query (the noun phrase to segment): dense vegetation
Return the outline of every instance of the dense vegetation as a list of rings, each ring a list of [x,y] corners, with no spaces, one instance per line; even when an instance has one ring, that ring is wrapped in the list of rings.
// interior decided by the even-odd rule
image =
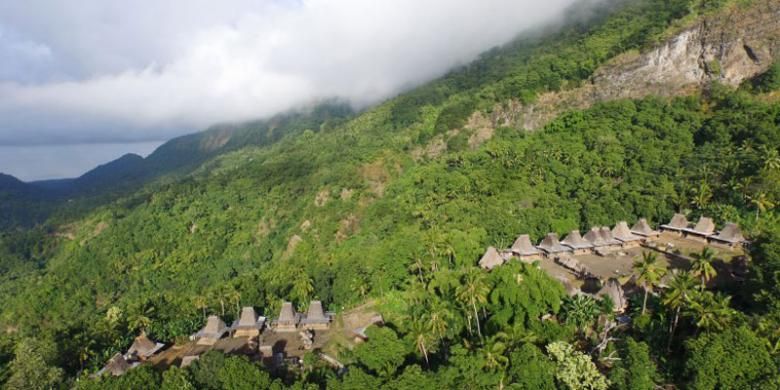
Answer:
[[[511,386],[518,388],[653,388],[656,384],[675,383],[693,388],[778,388],[780,361],[780,231],[774,202],[780,198],[780,106],[764,94],[776,88],[776,68],[736,91],[716,85],[699,95],[669,100],[616,101],[565,114],[534,134],[501,126],[486,143],[470,142],[475,130],[463,126],[474,111],[506,110],[507,99],[530,100],[540,91],[576,86],[611,56],[652,43],[671,23],[697,7],[686,0],[630,2],[606,19],[574,26],[555,36],[522,41],[491,52],[472,65],[346,121],[314,122],[269,145],[243,147],[210,160],[182,179],[157,182],[73,221],[0,236],[0,323],[6,331],[0,337],[0,378],[9,388],[42,387],[63,382],[85,388],[257,388],[287,385],[340,388],[473,388]],[[533,266],[513,264],[486,274],[473,266],[488,244],[505,248],[520,232],[537,239],[550,230],[558,233],[642,217],[663,221],[679,209],[714,216],[718,222],[736,221],[754,237],[750,278],[743,284],[708,292],[688,273],[675,278],[674,286],[632,306],[631,327],[613,330],[614,342],[602,343],[612,304],[585,297],[568,299],[558,283]],[[204,310],[231,319],[239,305],[255,305],[272,315],[283,297],[301,306],[315,296],[336,310],[376,298],[389,323],[386,327],[369,329],[370,342],[342,354],[350,369],[341,377],[311,355],[302,370],[269,374],[244,358],[211,353],[187,370],[136,369],[121,378],[90,381],[85,378],[115,352],[126,348],[138,329],[146,329],[153,338],[174,342],[200,327]],[[641,272],[652,282],[651,265]],[[442,142],[445,150],[428,152]]]

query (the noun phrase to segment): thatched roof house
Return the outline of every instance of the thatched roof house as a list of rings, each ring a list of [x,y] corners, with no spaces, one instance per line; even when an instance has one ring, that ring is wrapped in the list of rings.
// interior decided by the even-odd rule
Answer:
[[[660,235],[660,232],[653,230],[645,218],[641,218],[631,229],[631,232],[637,235],[645,237],[656,237]]]
[[[733,223],[726,223],[723,229],[716,235],[709,237],[713,240],[733,246],[739,245],[743,244],[746,240],[742,233],[741,229],[737,224]]]
[[[529,235],[523,234],[518,237],[513,244],[511,248],[511,252],[522,259],[524,258],[537,257],[541,255],[541,251],[534,246],[531,241]]]
[[[596,295],[600,297],[608,296],[611,300],[614,305],[614,311],[619,313],[624,311],[628,305],[628,302],[622,287],[617,279],[611,277],[604,286],[600,289]]]
[[[571,249],[563,245],[559,242],[557,234],[553,233],[548,233],[544,239],[540,243],[537,247],[549,255],[558,253],[571,252]]]
[[[247,337],[251,338],[259,336],[260,333],[266,322],[266,318],[262,316],[258,316],[254,308],[252,307],[244,307],[238,320],[234,321],[231,327],[233,333],[233,337]]]
[[[206,345],[212,345],[226,334],[229,330],[223,320],[216,315],[209,316],[205,327],[191,337],[191,339],[197,340],[197,344]]]
[[[672,218],[669,223],[660,226],[663,231],[668,231],[681,232],[685,229],[687,229],[690,223],[688,221],[685,215],[677,213]]]
[[[495,247],[490,246],[482,257],[479,261],[479,266],[484,269],[489,270],[494,268],[503,264],[505,260]]]
[[[107,363],[103,368],[96,373],[96,376],[101,376],[104,374],[108,373],[114,376],[120,376],[124,374],[129,370],[135,366],[127,361],[124,356],[120,353],[116,353]]]
[[[715,225],[712,219],[707,217],[702,216],[693,228],[685,229],[685,232],[693,235],[706,237],[714,234],[715,229]]]
[[[591,243],[595,247],[600,247],[604,246],[608,244],[601,235],[601,231],[598,227],[594,227],[584,235],[584,239]]]
[[[130,347],[125,355],[125,359],[133,360],[137,359],[141,360],[145,360],[152,356],[163,348],[165,344],[152,342],[143,331],[138,337],[136,337],[133,343]]]
[[[572,230],[561,242],[561,244],[565,245],[573,249],[589,249],[593,247],[593,244],[583,238],[578,230]]]
[[[600,229],[600,234],[603,240],[606,244],[606,245],[610,245],[614,246],[621,245],[621,242],[615,238],[610,228],[606,226],[602,226]]]
[[[310,304],[307,312],[301,323],[306,329],[317,329],[321,330],[328,329],[333,317],[332,313],[325,313],[321,301],[312,301]]]
[[[301,315],[295,311],[291,302],[283,302],[280,312],[279,317],[273,322],[275,331],[294,331],[299,323]]]
[[[620,221],[612,230],[611,232],[614,238],[620,241],[625,245],[630,243],[634,243],[638,244],[638,242],[644,239],[640,236],[633,234],[629,228],[626,221]]]

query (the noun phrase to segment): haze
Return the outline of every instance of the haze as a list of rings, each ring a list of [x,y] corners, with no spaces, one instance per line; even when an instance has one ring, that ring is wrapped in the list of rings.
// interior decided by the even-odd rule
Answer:
[[[346,97],[357,107],[368,105],[440,75],[456,65],[470,61],[481,52],[510,40],[521,31],[554,21],[574,0],[531,1],[527,0],[396,0],[212,1],[200,0],[140,1],[83,0],[30,0],[0,2],[0,115],[0,147],[81,145],[56,151],[45,148],[26,148],[33,152],[43,150],[61,157],[32,165],[8,154],[0,160],[0,170],[25,180],[79,175],[94,166],[93,159],[69,158],[68,153],[79,155],[95,153],[100,143],[112,145],[113,158],[136,149],[139,142],[156,142],[204,128],[214,123],[259,118],[324,97]],[[36,155],[24,154],[25,158],[36,160]]]

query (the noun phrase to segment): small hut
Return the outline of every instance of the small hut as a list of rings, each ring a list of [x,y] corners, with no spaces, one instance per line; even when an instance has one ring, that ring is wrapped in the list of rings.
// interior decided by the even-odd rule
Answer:
[[[670,232],[678,235],[682,235],[684,230],[689,227],[689,223],[685,215],[677,213],[672,218],[668,224],[662,225],[660,227],[662,232]]]
[[[611,232],[614,238],[621,242],[623,248],[629,248],[636,247],[640,245],[641,241],[643,241],[643,237],[633,234],[629,228],[626,221],[620,221],[616,225]]]
[[[494,268],[503,264],[505,260],[501,254],[497,251],[495,247],[490,246],[482,257],[479,261],[479,266],[484,269],[488,270],[492,270]]]
[[[246,337],[251,339],[259,336],[266,322],[266,318],[262,316],[258,316],[254,308],[252,307],[244,307],[238,320],[235,321],[231,327],[234,338],[242,337]]]
[[[588,241],[583,238],[578,230],[572,230],[560,243],[569,247],[573,250],[574,255],[580,255],[590,253],[594,247],[592,243]]]
[[[652,229],[650,225],[645,218],[641,218],[631,229],[631,232],[637,235],[650,239],[659,236],[660,232]]]
[[[295,311],[293,307],[291,302],[284,302],[280,311],[280,315],[273,325],[275,325],[274,329],[278,332],[291,332],[296,330],[296,328],[300,321],[300,314]]]
[[[120,376],[124,374],[129,370],[135,366],[128,362],[125,358],[121,353],[116,353],[107,363],[102,369],[97,372],[95,376],[99,377],[107,373],[116,376]]]
[[[305,329],[314,330],[325,330],[329,329],[333,314],[324,312],[321,301],[312,301],[310,304],[307,312],[301,323]]]
[[[208,317],[207,322],[205,327],[195,334],[191,336],[191,339],[196,340],[198,345],[213,345],[226,334],[229,330],[223,320],[217,316],[213,315]]]
[[[130,347],[125,355],[125,360],[137,360],[144,361],[146,360],[161,350],[165,345],[161,343],[156,343],[149,339],[143,331],[138,337],[136,337],[133,343]]]
[[[712,236],[715,231],[715,225],[712,219],[707,217],[702,216],[693,228],[685,229],[684,230],[685,237],[697,241],[706,242],[708,237]]]
[[[742,233],[741,229],[737,224],[733,223],[726,223],[723,229],[716,235],[710,236],[710,240],[717,243],[724,244],[732,248],[740,246],[744,244],[746,240]]]
[[[538,260],[540,260],[542,256],[542,252],[538,249],[534,247],[530,239],[529,235],[523,234],[518,237],[515,241],[511,248],[512,254],[520,260],[524,262],[532,262]]]
[[[548,233],[546,237],[541,241],[537,248],[543,251],[547,257],[553,257],[553,255],[572,251],[569,247],[563,246],[559,241],[557,234],[553,233]]]
[[[628,305],[628,302],[625,296],[623,289],[618,280],[614,278],[610,278],[604,286],[600,289],[596,295],[600,297],[608,296],[611,300],[614,305],[613,309],[616,313],[620,313],[624,311]]]

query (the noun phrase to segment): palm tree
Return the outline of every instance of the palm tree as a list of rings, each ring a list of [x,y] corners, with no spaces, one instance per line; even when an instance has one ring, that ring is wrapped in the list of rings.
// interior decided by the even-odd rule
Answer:
[[[696,298],[691,301],[689,310],[692,317],[694,318],[696,326],[706,332],[713,331],[720,331],[726,328],[731,322],[734,315],[734,311],[730,306],[731,297],[721,293],[715,294],[708,292],[703,292],[695,295]]]
[[[777,150],[773,148],[769,148],[765,145],[763,145],[759,148],[762,155],[762,159],[764,162],[763,169],[769,171],[776,170],[780,170],[780,154]]]
[[[694,259],[691,265],[691,271],[701,279],[701,288],[703,291],[708,281],[718,275],[713,265],[715,258],[715,253],[710,247],[704,247],[699,254],[694,255]]]
[[[483,358],[483,369],[491,372],[500,371],[501,375],[499,389],[503,389],[504,372],[509,363],[509,359],[504,354],[506,351],[506,344],[502,341],[500,341],[502,337],[497,334],[496,336],[492,337],[484,347],[480,351]]]
[[[486,279],[485,273],[476,268],[470,268],[464,272],[462,279],[462,284],[456,289],[456,295],[459,301],[473,310],[474,317],[476,324],[479,337],[482,338],[478,310],[478,305],[481,306],[487,303],[487,296],[490,292],[490,288]]]
[[[774,208],[776,204],[772,200],[768,198],[767,194],[763,192],[759,192],[754,196],[750,197],[750,201],[756,208],[756,219],[760,218],[760,212],[765,212],[770,209]]]
[[[439,302],[433,303],[428,316],[428,327],[439,340],[441,342],[443,342],[445,336],[450,328],[450,323],[453,321],[452,314],[443,304]]]
[[[429,337],[429,330],[425,322],[424,316],[416,318],[412,318],[409,323],[410,325],[410,333],[414,340],[415,345],[417,349],[423,356],[427,365],[429,366],[428,349],[427,345]]]
[[[698,208],[701,209],[705,208],[709,203],[712,197],[712,191],[710,187],[706,182],[702,181],[699,186],[699,187],[694,189],[694,195],[691,203]]]
[[[689,305],[692,298],[695,293],[696,281],[691,273],[687,271],[681,271],[675,270],[671,279],[667,290],[663,298],[662,303],[674,312],[674,316],[670,328],[670,334],[667,349],[670,349],[674,333],[677,327],[681,310]]]
[[[657,257],[655,253],[649,252],[644,252],[642,256],[642,260],[635,262],[633,266],[637,283],[641,285],[644,291],[644,294],[642,310],[642,315],[644,315],[646,311],[646,305],[649,292],[653,290],[663,276],[664,271],[657,263]]]
[[[194,304],[196,308],[196,309],[200,309],[202,312],[203,320],[207,319],[206,318],[206,310],[208,307],[208,302],[207,298],[203,295],[199,294],[193,298]]]
[[[313,282],[311,278],[305,273],[301,273],[294,281],[291,287],[291,293],[292,297],[300,302],[306,302],[314,291]]]
[[[576,295],[576,296],[566,299],[561,307],[563,319],[565,323],[575,325],[579,331],[584,332],[587,327],[597,318],[600,312],[599,306],[595,299],[585,295]]]

